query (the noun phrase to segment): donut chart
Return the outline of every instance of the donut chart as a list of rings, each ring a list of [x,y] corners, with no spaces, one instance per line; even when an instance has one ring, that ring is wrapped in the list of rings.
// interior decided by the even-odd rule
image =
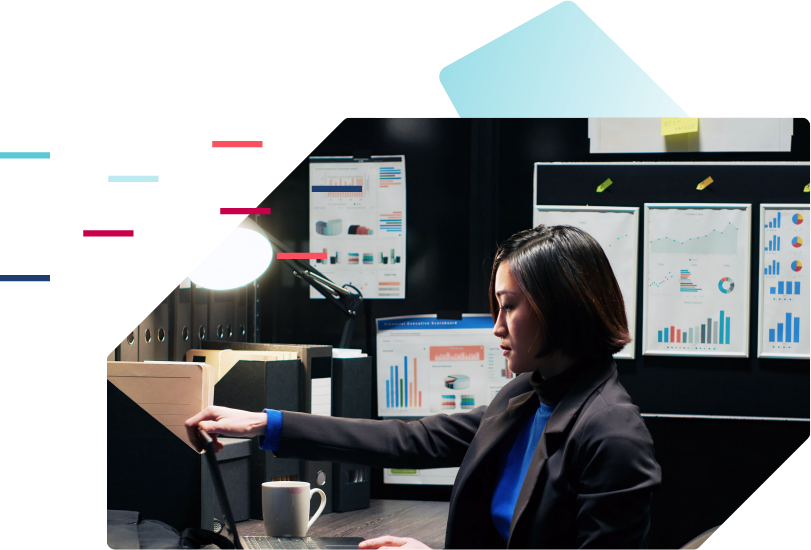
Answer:
[[[723,277],[718,283],[718,287],[721,292],[725,294],[731,293],[734,288],[734,283],[731,278],[727,277]]]

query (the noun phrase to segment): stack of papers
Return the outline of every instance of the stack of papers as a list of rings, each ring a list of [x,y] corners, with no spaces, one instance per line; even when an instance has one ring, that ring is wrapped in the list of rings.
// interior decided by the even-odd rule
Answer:
[[[367,357],[368,355],[364,353],[359,349],[333,348],[332,353],[334,358],[340,358],[344,359],[346,358]]]
[[[264,361],[287,360],[299,359],[298,354],[293,351],[270,351],[236,350],[211,350],[193,349],[186,352],[186,361],[191,362],[203,362],[213,367],[215,372],[216,382],[222,379],[225,374],[240,360],[257,361]]]

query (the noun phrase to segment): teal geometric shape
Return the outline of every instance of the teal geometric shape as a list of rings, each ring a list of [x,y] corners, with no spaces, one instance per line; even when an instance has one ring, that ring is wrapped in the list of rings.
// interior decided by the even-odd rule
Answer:
[[[811,104],[808,100],[811,71],[802,69],[808,62],[808,22],[811,18],[811,1],[763,3],[750,0],[651,2],[647,0],[566,0],[441,69],[439,76],[439,95],[448,96],[448,116],[471,117],[702,117],[810,116]]]

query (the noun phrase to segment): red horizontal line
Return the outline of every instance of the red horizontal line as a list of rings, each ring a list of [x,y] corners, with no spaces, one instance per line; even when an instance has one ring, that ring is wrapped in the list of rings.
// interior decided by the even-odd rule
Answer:
[[[310,153],[317,147],[320,141],[211,141],[211,151],[215,153]]]
[[[277,253],[277,258],[282,259],[327,259],[329,254],[325,253]]]
[[[208,253],[211,254],[217,246],[250,214],[270,214],[270,208],[220,208],[220,223],[224,226],[223,229],[85,229],[82,233],[82,240],[89,241],[208,241]]]

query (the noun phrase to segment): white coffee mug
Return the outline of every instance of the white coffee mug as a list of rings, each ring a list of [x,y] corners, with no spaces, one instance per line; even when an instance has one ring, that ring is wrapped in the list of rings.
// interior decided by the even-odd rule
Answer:
[[[326,494],[320,489],[316,488],[311,490],[309,482],[287,481],[262,483],[262,503],[264,527],[267,536],[281,536],[304,537],[310,527],[321,514],[326,504]],[[320,494],[321,500],[320,506],[312,518],[309,519],[310,501],[314,493]]]

